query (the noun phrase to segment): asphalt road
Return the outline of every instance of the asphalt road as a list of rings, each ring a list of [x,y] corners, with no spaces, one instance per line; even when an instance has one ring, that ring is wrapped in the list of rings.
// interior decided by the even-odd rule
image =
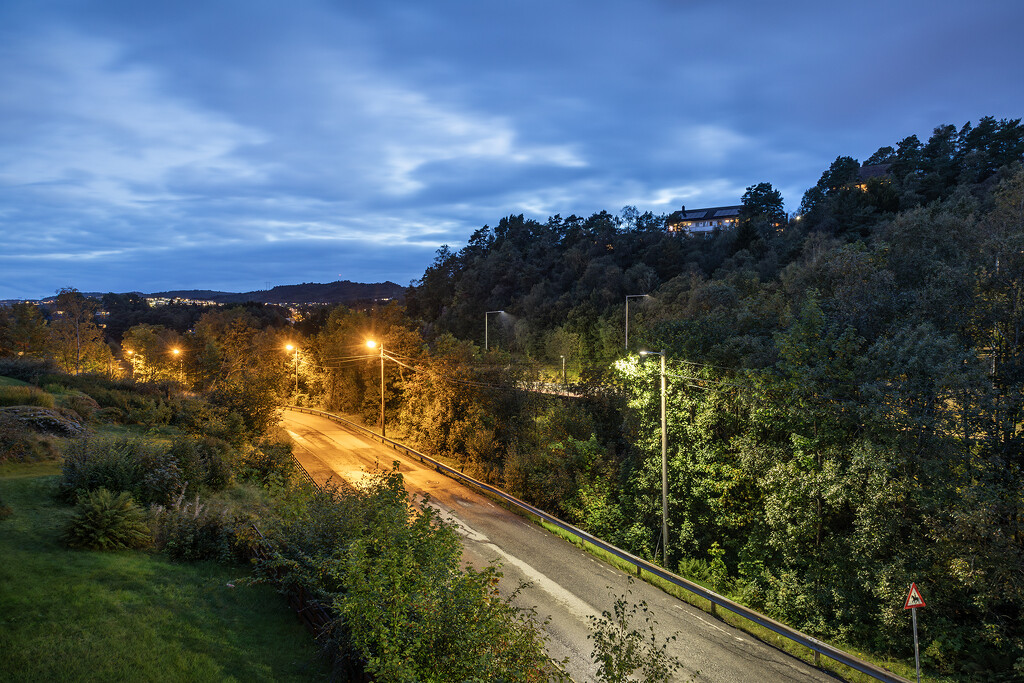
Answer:
[[[729,683],[770,683],[787,681],[835,683],[836,679],[640,581],[630,581],[625,573],[605,564],[571,544],[495,504],[490,499],[397,452],[355,434],[322,417],[285,410],[283,424],[296,444],[295,455],[319,483],[333,476],[355,483],[377,465],[387,468],[397,459],[410,492],[429,493],[433,505],[448,519],[457,523],[463,538],[463,560],[480,568],[495,560],[501,563],[504,576],[500,588],[509,593],[524,581],[530,584],[516,599],[521,607],[534,607],[542,618],[550,617],[548,653],[555,659],[569,658],[568,671],[575,681],[593,680],[595,668],[590,662],[589,617],[611,609],[614,596],[631,591],[631,602],[646,601],[656,619],[660,638],[676,633],[677,638],[668,649],[685,664],[677,679]]]

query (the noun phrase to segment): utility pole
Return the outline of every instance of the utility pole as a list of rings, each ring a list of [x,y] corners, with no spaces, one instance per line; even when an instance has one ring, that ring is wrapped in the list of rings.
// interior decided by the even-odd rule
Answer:
[[[662,475],[662,528],[663,566],[668,567],[667,556],[668,535],[667,526],[668,511],[667,494],[667,428],[666,405],[666,350],[659,352],[640,351],[640,356],[653,355],[661,356],[660,367],[660,393],[661,403],[660,407],[661,429]]]

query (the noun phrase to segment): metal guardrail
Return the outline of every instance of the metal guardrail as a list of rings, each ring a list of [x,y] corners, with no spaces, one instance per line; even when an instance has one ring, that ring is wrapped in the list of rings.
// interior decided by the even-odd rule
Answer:
[[[910,681],[887,670],[865,661],[744,606],[658,566],[612,545],[490,485],[475,479],[455,469],[398,442],[387,438],[363,426],[331,413],[311,408],[287,406],[286,409],[320,416],[343,425],[406,454],[465,484],[493,495],[520,509],[557,527],[580,540],[600,549],[635,567],[639,576],[642,570],[710,602],[715,606],[725,609],[811,650],[816,656],[823,655],[877,680],[887,683],[910,683]]]

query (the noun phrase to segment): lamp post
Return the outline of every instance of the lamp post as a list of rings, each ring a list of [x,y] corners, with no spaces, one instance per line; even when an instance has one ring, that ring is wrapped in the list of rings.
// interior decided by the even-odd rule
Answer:
[[[298,387],[297,364],[297,356],[298,350],[297,346],[291,344],[287,344],[285,348],[289,351],[294,351],[294,371],[295,387],[295,391],[296,397],[298,394]]]
[[[644,294],[642,295],[626,295],[625,300],[626,305],[625,318],[625,349],[628,353],[628,333],[629,311],[629,298],[642,298],[650,295]]]
[[[172,351],[173,355],[178,359],[179,369],[179,382],[184,386],[183,372],[182,367],[181,350],[178,348],[173,348]]]
[[[562,381],[563,387],[566,383],[565,370],[565,356],[561,354],[562,374]]]
[[[485,351],[489,351],[488,326],[488,320],[487,315],[494,313],[498,314],[502,314],[505,312],[502,310],[496,310],[494,311],[489,311],[485,312]]]
[[[380,377],[381,383],[380,390],[381,398],[380,421],[381,436],[386,437],[385,428],[384,412],[385,406],[385,397],[384,392],[385,388],[384,379],[384,348],[382,343],[379,344],[380,350]],[[366,345],[370,348],[375,348],[379,345],[373,340],[367,340]]]
[[[667,569],[667,546],[668,542],[667,521],[668,514],[667,491],[667,447],[666,394],[666,353],[663,349],[661,352],[640,351],[640,356],[657,355],[661,356],[660,373],[661,417],[662,478],[662,530],[663,564]]]

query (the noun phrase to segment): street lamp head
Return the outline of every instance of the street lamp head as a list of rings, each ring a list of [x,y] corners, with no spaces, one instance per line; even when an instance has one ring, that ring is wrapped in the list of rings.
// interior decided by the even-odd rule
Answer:
[[[181,353],[180,349],[176,348],[174,348],[173,350],[172,348],[172,353],[176,356],[180,354]]]
[[[285,347],[287,351],[291,351],[296,348],[291,344],[287,344]]]
[[[376,348],[377,346],[377,342],[373,340],[367,340],[366,342],[366,346],[370,348]]]

